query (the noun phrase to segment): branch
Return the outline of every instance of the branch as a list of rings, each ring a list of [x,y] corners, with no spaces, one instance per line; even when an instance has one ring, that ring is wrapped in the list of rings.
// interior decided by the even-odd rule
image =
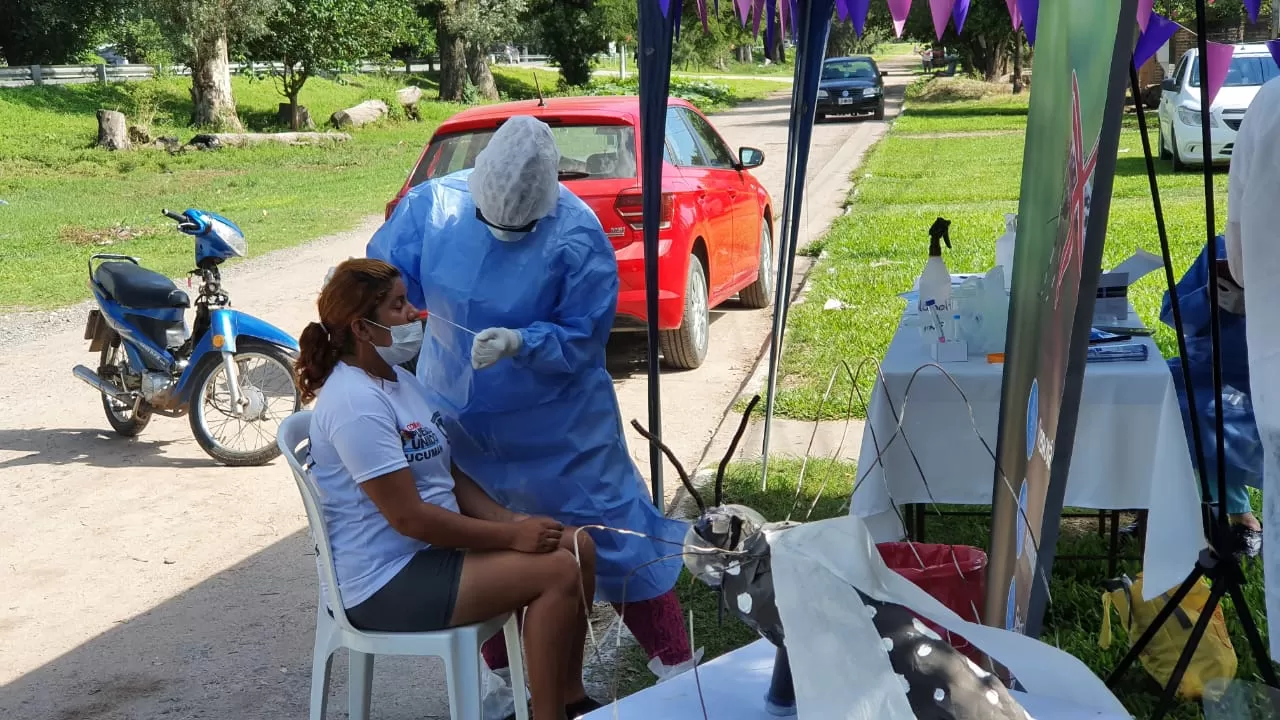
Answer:
[[[694,499],[699,508],[699,515],[706,514],[707,507],[682,465],[671,450],[660,440],[655,437],[637,421],[633,419],[631,423],[634,429],[645,439],[652,443],[656,444],[674,466],[684,486]]]
[[[723,483],[727,468],[747,428],[752,413],[761,398],[757,393],[748,404],[726,454],[719,465],[716,478],[714,502],[717,507],[722,505],[722,497]]]

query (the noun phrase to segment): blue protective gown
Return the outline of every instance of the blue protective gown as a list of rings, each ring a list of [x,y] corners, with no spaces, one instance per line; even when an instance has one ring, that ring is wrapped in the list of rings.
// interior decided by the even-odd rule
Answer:
[[[499,242],[477,218],[464,171],[414,187],[368,245],[367,256],[388,261],[402,272],[411,302],[431,313],[417,372],[445,416],[455,462],[499,503],[514,511],[551,517],[571,526],[601,524],[663,538],[666,542],[593,530],[597,550],[597,599],[610,602],[637,602],[660,596],[673,588],[683,565],[679,557],[654,562],[680,552],[688,526],[659,513],[628,451],[612,379],[605,367],[605,348],[614,321],[619,283],[615,253],[591,208],[562,186],[556,209],[519,242]],[[523,344],[517,356],[476,372],[471,365],[472,336],[437,319],[441,317],[477,332],[495,326],[519,331]]]
[[[1250,396],[1245,316],[1219,310],[1222,361],[1224,440],[1228,484],[1261,487],[1263,454]],[[1206,246],[1176,286],[1186,336],[1187,360],[1190,367],[1201,438],[1212,489],[1216,494],[1216,407],[1212,375],[1211,303],[1207,284],[1217,275],[1212,271]],[[1195,463],[1195,447],[1193,443],[1181,359],[1176,357],[1168,361],[1177,391],[1189,445]],[[1167,325],[1174,326],[1169,296],[1166,291],[1159,318]],[[1226,252],[1224,238],[1218,237],[1218,257],[1223,258]]]

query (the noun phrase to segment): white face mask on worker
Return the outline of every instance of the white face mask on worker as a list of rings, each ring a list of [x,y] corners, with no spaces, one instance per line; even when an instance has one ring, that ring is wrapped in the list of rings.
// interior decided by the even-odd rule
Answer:
[[[422,344],[424,333],[423,326],[420,321],[412,321],[408,323],[391,327],[384,326],[371,320],[365,320],[372,325],[386,330],[391,334],[392,342],[391,346],[381,346],[374,344],[376,352],[390,365],[395,366],[410,361],[418,354]]]

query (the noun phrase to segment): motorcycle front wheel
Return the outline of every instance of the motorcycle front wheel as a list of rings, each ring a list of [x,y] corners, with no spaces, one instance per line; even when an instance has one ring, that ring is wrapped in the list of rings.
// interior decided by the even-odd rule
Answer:
[[[255,466],[267,464],[281,454],[275,440],[281,421],[301,408],[300,396],[294,377],[292,356],[277,346],[257,341],[242,341],[235,355],[239,389],[244,410],[237,412],[232,408],[227,375],[221,358],[204,364],[192,380],[196,390],[191,399],[189,418],[194,437],[203,450],[220,463],[230,466]]]

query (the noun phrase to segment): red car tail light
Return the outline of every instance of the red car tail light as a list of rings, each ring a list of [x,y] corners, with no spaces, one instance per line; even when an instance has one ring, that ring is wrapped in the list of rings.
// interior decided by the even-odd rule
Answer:
[[[642,192],[638,189],[624,191],[617,196],[614,208],[620,218],[634,230],[639,231],[643,230]],[[659,228],[663,230],[671,228],[674,211],[674,195],[670,193],[662,193],[660,223]]]

